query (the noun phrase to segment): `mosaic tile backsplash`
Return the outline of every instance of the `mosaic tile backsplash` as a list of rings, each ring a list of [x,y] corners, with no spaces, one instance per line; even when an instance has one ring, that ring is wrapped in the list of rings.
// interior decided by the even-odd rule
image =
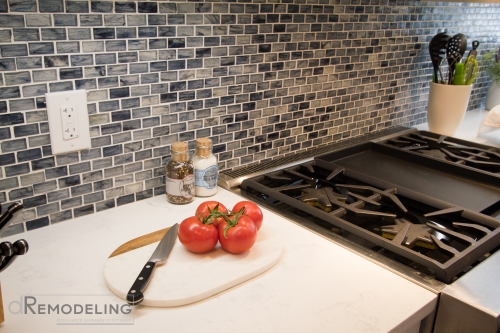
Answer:
[[[277,0],[217,2],[127,1],[0,0],[0,202],[5,210],[13,201],[21,201],[25,209],[4,235],[23,232],[165,193],[163,165],[169,160],[171,142],[188,141],[192,148],[195,138],[212,137],[222,171],[398,125],[414,125],[425,121],[426,103],[432,71],[427,45],[433,35],[447,28],[448,34],[463,33],[471,40],[478,39],[482,53],[499,45],[500,4],[484,4],[378,0]],[[91,150],[54,155],[51,151],[44,93],[81,89],[87,90],[92,146]],[[469,109],[482,107],[490,80],[483,72],[476,82]]]

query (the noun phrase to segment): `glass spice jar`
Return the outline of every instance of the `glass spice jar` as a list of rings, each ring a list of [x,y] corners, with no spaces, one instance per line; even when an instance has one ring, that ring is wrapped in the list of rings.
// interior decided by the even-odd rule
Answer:
[[[188,144],[184,142],[176,142],[171,145],[171,160],[165,165],[166,187],[167,200],[171,203],[176,204],[184,204],[194,201],[195,189],[194,183],[195,181],[194,174],[194,166],[192,161],[190,160],[189,155]]]
[[[218,169],[217,159],[212,152],[212,140],[209,138],[200,138],[196,140],[196,152],[192,159],[195,170],[195,195],[201,197],[206,197],[211,196],[217,193]]]

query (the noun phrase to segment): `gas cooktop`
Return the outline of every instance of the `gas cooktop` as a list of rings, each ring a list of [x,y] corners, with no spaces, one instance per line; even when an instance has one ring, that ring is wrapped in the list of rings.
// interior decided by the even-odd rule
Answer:
[[[500,268],[500,202],[500,151],[496,148],[409,128],[396,128],[380,133],[374,133],[239,169],[221,173],[218,184],[257,202],[296,223],[440,295],[435,317],[428,319],[431,324],[422,331],[433,332],[456,332],[449,327],[474,327],[483,332],[500,332],[500,308],[495,300],[500,297],[500,290],[489,276],[497,276]]]
[[[500,152],[496,148],[478,144],[415,129],[399,128],[386,133],[368,135],[368,139],[357,138],[307,152],[307,158],[301,159],[301,154],[258,164],[257,173],[251,174],[253,167],[241,169],[248,174],[241,174],[241,170],[231,171],[222,175],[222,181],[229,176],[241,180],[240,190],[243,195],[262,203],[298,223],[328,238],[344,240],[377,255],[411,268],[412,274],[450,284],[500,247],[499,222],[495,217],[500,216],[500,167]]]
[[[259,201],[265,201],[279,210],[285,210],[295,215],[299,219],[308,220],[348,240],[392,259],[445,283],[450,283],[486,256],[500,244],[500,222],[491,217],[477,213],[463,207],[448,203],[423,194],[370,176],[340,165],[319,159],[248,179],[242,182],[241,189]]]

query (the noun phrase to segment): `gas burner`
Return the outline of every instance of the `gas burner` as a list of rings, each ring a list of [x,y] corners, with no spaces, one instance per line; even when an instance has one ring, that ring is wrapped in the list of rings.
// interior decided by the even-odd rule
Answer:
[[[391,225],[381,226],[382,236],[388,239],[393,239],[405,228],[407,224],[411,224],[410,225],[404,239],[404,245],[412,249],[415,245],[433,250],[437,248],[436,247],[431,237],[432,229],[426,225],[420,224],[414,224],[409,221],[405,219],[395,219],[395,224]]]
[[[329,198],[327,194],[323,188],[317,189],[308,188],[304,188],[302,191],[302,195],[300,199],[303,203],[304,202],[309,205],[317,207],[327,212],[329,212],[333,209]]]

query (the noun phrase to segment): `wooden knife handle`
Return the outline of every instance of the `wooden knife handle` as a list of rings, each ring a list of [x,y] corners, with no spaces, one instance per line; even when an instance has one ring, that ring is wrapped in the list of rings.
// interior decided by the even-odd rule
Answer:
[[[126,298],[128,305],[137,305],[143,301],[144,297],[143,292],[146,288],[152,277],[156,264],[157,263],[149,261],[145,265],[135,281],[127,294]]]

